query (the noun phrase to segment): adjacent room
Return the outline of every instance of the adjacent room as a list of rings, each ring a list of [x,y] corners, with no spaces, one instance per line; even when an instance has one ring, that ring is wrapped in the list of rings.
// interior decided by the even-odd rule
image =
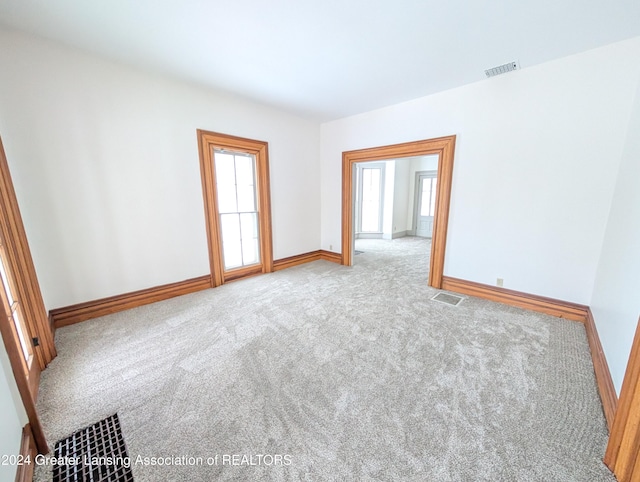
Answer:
[[[639,453],[640,335],[635,337],[640,312],[640,3],[627,0],[553,3],[492,1],[487,4],[348,0],[344,2],[171,2],[4,0],[0,4],[0,260],[3,347],[0,351],[0,481],[135,480],[406,480],[631,481],[640,478]]]

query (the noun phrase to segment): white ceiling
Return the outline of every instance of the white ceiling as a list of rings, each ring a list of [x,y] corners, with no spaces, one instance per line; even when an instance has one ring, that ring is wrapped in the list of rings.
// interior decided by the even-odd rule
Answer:
[[[518,59],[523,68],[599,46],[640,35],[640,0],[223,0],[0,0],[0,24],[58,41],[106,57],[240,95],[319,120],[329,120],[382,107],[484,79],[484,69]]]

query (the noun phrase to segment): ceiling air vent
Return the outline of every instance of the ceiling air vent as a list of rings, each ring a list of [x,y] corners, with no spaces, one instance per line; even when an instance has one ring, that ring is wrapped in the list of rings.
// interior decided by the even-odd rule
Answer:
[[[498,66],[485,70],[485,74],[487,78],[503,74],[511,71],[518,70],[519,66],[517,61],[514,61]]]

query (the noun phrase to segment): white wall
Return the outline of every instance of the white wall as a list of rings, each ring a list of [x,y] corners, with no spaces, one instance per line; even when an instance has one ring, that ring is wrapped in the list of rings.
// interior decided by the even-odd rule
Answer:
[[[7,353],[0,337],[0,442],[0,460],[3,455],[16,455],[20,452],[20,448],[22,432],[22,427],[28,423],[26,413],[22,404],[14,377],[11,368]],[[0,463],[0,481],[14,481],[17,468],[16,466],[4,465]]]
[[[637,185],[640,180],[640,82],[635,97],[633,114],[627,131],[623,157],[618,174],[616,187],[611,207],[591,303],[592,310],[603,348],[618,394],[620,390],[634,334],[640,313],[640,190]]]
[[[321,141],[322,249],[340,245],[341,152],[455,134],[457,138],[447,247],[444,270],[446,275],[493,285],[498,277],[504,278],[506,288],[586,304],[590,302],[608,214],[631,111],[631,103],[640,75],[640,37],[426,97],[323,124]]]
[[[208,274],[208,257],[196,135],[198,128],[269,142],[274,252],[275,259],[319,249],[320,234],[319,149],[319,125],[265,106],[111,62],[42,40],[6,30],[0,30],[0,127],[46,305],[49,309]]]
[[[438,167],[438,155],[431,155],[427,156],[422,156],[410,159],[409,174],[410,181],[408,185],[408,203],[407,208],[405,211],[407,230],[413,231],[415,227],[413,225],[414,221],[416,173],[420,171],[437,171]]]

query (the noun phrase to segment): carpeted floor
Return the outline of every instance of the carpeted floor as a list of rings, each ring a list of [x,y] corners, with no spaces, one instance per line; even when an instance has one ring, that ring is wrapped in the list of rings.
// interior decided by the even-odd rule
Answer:
[[[579,324],[466,296],[457,308],[429,300],[437,291],[427,287],[429,239],[403,238],[392,241],[360,240],[353,269],[320,261],[59,329],[56,336],[59,355],[43,374],[38,405],[50,443],[114,413],[119,414],[136,481],[258,480],[347,481],[386,480],[447,481],[616,481],[601,462],[607,437],[584,328]],[[173,457],[170,465],[146,465],[139,457]],[[50,480],[50,470],[39,466],[36,480]],[[190,461],[181,456],[202,457]]]

